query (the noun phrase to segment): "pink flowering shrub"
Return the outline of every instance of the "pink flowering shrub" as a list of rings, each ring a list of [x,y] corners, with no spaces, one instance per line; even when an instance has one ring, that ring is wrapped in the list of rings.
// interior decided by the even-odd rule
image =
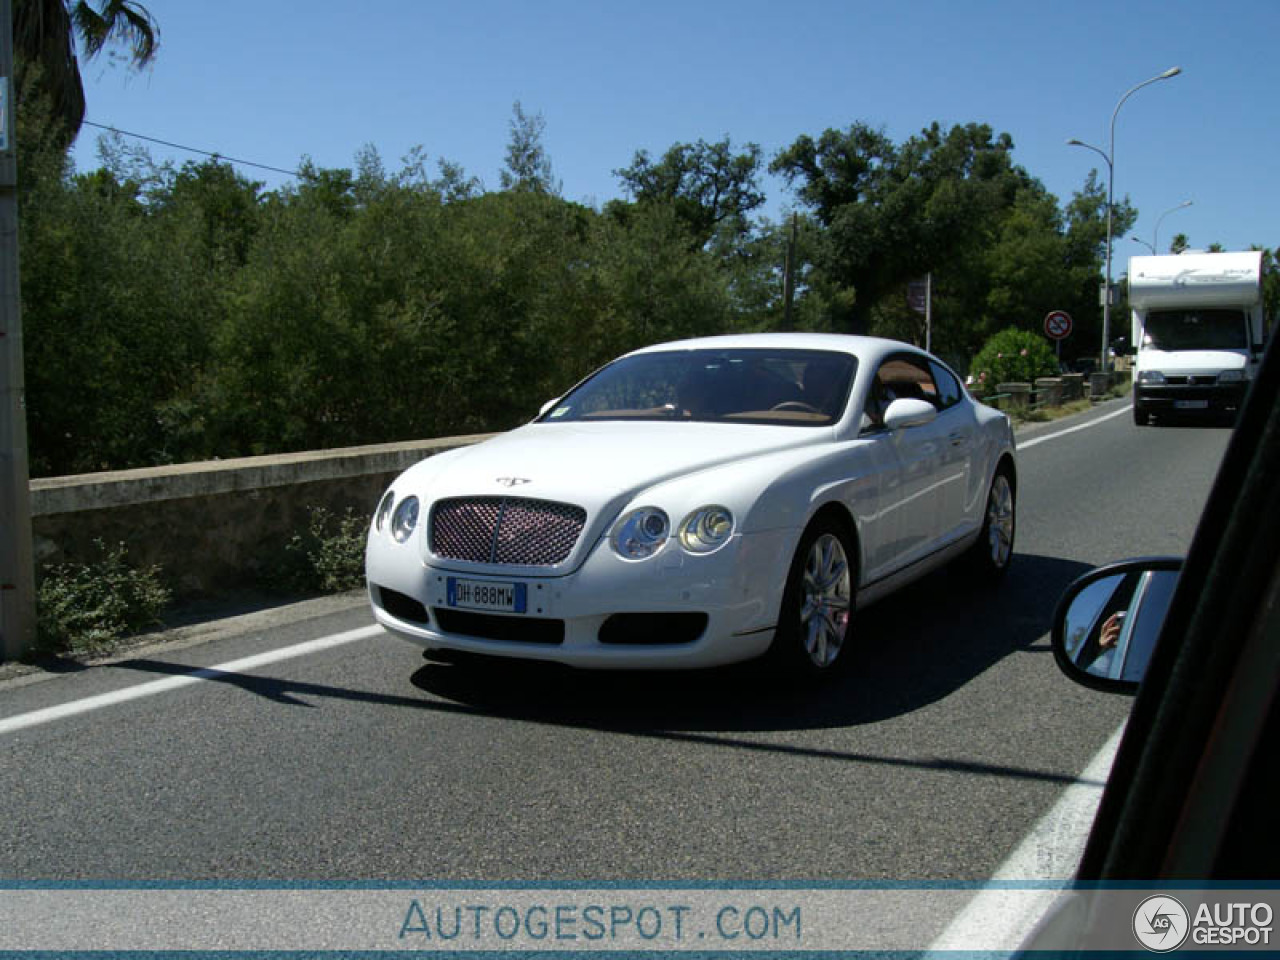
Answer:
[[[1036,378],[1058,375],[1058,365],[1053,349],[1044,337],[1024,330],[1009,328],[991,337],[971,363],[971,390],[978,394],[995,393],[997,384],[1015,382],[1033,383]]]

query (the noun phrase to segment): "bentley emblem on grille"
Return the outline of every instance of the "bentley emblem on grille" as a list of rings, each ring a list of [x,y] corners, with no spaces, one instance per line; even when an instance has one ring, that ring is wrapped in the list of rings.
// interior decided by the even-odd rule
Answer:
[[[497,483],[507,488],[511,488],[517,486],[527,484],[532,482],[529,478],[509,477],[500,477],[495,479]]]

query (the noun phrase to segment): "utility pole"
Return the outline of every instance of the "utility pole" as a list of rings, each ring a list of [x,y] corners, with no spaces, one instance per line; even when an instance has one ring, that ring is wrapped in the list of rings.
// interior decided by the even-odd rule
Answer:
[[[16,660],[31,647],[35,633],[34,579],[24,389],[23,346],[19,296],[16,137],[16,113],[12,40],[12,0],[0,0],[0,658]]]
[[[783,331],[791,331],[793,327],[793,304],[795,288],[796,251],[798,227],[798,215],[793,213],[790,233],[787,245],[784,266],[784,315],[782,327]]]

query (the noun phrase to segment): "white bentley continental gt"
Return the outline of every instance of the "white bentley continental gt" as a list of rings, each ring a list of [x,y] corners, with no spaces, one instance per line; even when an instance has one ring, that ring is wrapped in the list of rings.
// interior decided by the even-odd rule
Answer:
[[[681,341],[637,350],[607,365],[546,406],[533,422],[493,439],[426,459],[396,478],[377,508],[367,542],[367,583],[375,618],[388,630],[443,656],[462,652],[551,661],[587,668],[695,668],[769,655],[791,671],[819,675],[833,670],[857,642],[854,611],[956,558],[987,579],[1003,574],[1013,555],[1017,479],[1012,429],[1007,416],[970,398],[955,373],[935,357],[904,343],[845,335],[757,334]]]

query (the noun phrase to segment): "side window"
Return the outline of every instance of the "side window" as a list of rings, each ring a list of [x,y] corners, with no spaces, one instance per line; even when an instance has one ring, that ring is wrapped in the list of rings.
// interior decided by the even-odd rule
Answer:
[[[873,427],[883,427],[884,412],[894,400],[902,398],[923,399],[942,409],[950,403],[944,403],[942,394],[927,359],[909,354],[899,354],[886,359],[879,367],[868,398],[866,413]],[[953,390],[958,391],[958,386],[952,377],[950,384]],[[959,393],[949,402],[954,403]]]
[[[938,391],[938,399],[937,404],[940,410],[944,410],[958,403],[961,397],[961,387],[958,380],[949,370],[934,362],[930,362],[929,366],[934,376]]]

